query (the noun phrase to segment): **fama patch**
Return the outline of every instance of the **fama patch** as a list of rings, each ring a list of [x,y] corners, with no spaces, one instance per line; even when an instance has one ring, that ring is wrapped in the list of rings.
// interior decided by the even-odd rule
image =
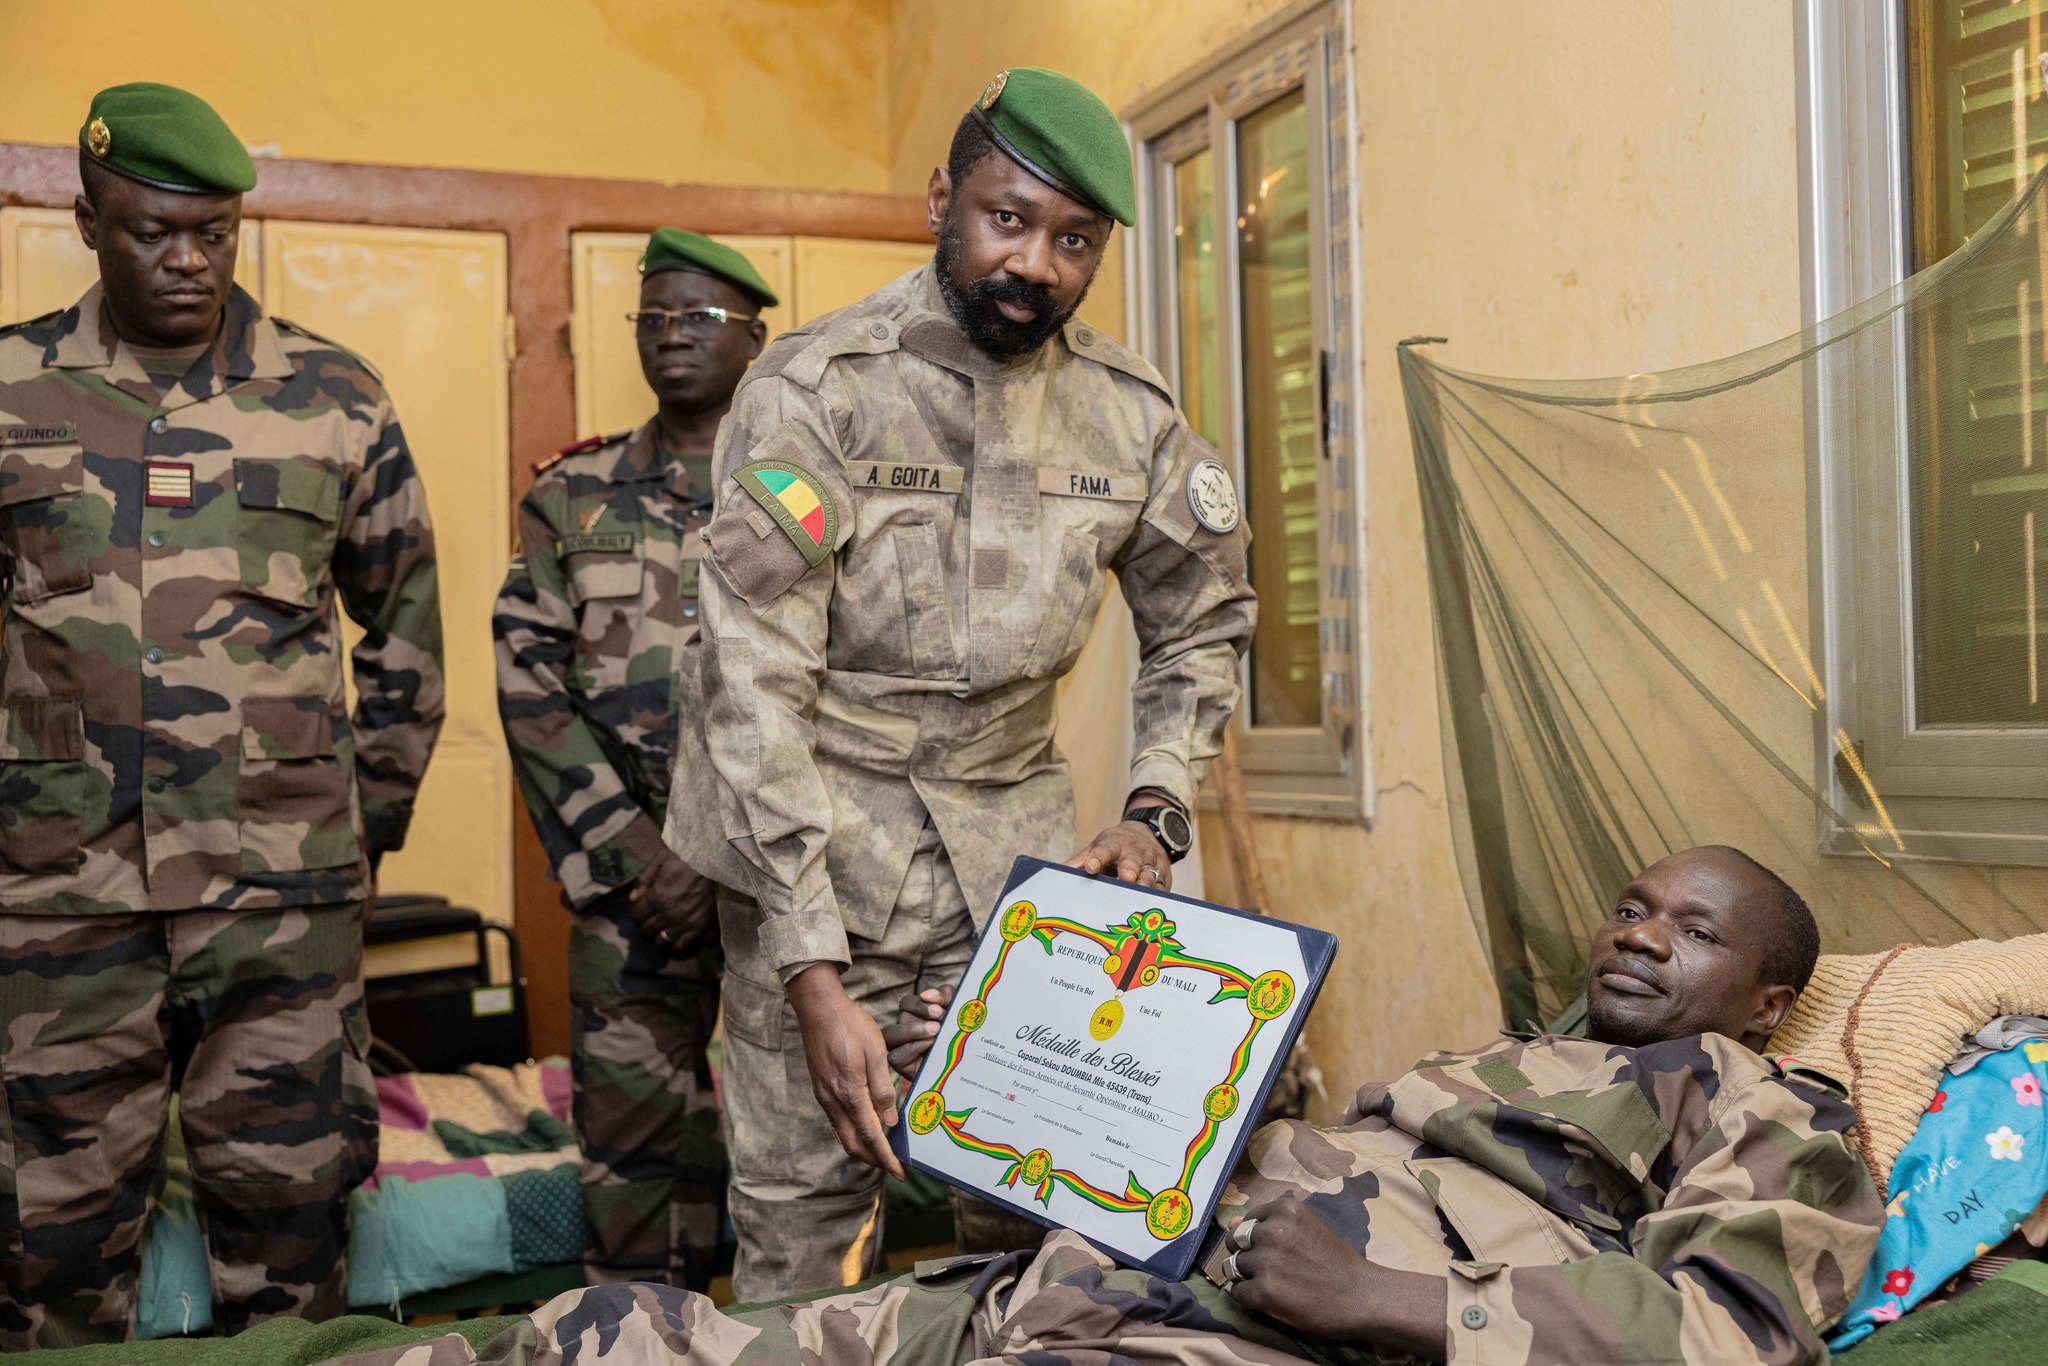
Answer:
[[[822,480],[814,472],[795,462],[777,459],[751,461],[734,472],[732,477],[775,521],[813,568],[828,556],[836,540],[841,513]]]

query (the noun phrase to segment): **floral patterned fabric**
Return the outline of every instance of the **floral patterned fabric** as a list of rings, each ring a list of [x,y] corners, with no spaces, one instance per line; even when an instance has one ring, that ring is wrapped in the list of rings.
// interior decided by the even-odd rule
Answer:
[[[2048,1194],[2048,1106],[2044,1106],[2044,1082],[2048,1082],[2048,1041],[2027,1041],[1988,1056],[1963,1075],[1945,1075],[1915,1133],[1893,1166],[1886,1223],[1859,1292],[1829,1345],[1837,1352],[1910,1310],[1966,1266],[2012,1234]]]

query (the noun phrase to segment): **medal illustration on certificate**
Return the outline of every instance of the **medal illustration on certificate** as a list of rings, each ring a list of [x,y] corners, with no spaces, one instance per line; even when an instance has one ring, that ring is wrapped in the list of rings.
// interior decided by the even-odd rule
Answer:
[[[1325,933],[1020,858],[913,1088],[900,1141],[913,1164],[1045,1223],[1075,1229],[1123,1261],[1176,1276],[1185,1274],[1206,1220],[1318,987],[1335,945]]]

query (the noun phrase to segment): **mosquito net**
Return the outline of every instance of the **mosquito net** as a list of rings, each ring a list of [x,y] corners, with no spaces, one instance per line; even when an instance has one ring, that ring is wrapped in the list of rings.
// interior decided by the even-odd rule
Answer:
[[[2048,515],[2048,210],[2040,177],[1963,249],[1881,297],[1784,340],[1723,361],[1662,373],[1572,382],[1504,380],[1448,369],[1411,343],[1400,354],[1425,522],[1439,655],[1446,760],[1462,876],[1511,1023],[1553,1018],[1580,992],[1589,938],[1635,871],[1676,848],[1732,843],[1778,871],[1808,898],[1831,953],[2048,930],[2048,710],[2042,694],[2040,562]]]

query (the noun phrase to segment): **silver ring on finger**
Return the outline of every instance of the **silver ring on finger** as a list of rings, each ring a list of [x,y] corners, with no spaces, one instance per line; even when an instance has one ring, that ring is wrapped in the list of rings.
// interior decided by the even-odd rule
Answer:
[[[1141,865],[1141,873],[1149,874],[1155,886],[1160,883],[1160,875],[1157,870],[1148,865]]]
[[[1249,1249],[1252,1243],[1253,1231],[1259,1220],[1254,1218],[1243,1219],[1231,1232],[1229,1241],[1233,1247],[1240,1250]]]
[[[1232,1251],[1226,1258],[1224,1265],[1224,1272],[1229,1283],[1234,1284],[1244,1281],[1245,1277],[1238,1265],[1238,1251]]]

